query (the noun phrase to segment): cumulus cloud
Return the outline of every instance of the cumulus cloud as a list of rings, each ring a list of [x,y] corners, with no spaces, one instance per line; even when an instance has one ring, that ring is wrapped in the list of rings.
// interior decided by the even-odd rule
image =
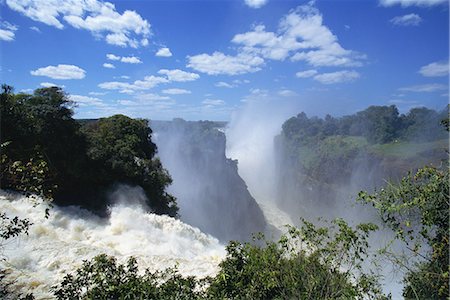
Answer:
[[[201,77],[197,74],[195,73],[186,72],[178,69],[170,70],[166,69],[162,69],[158,71],[158,74],[166,75],[169,81],[180,82],[184,82],[197,80],[197,79]]]
[[[141,62],[140,58],[133,56],[129,57],[123,57],[119,60],[124,63],[137,64],[142,63],[142,60]]]
[[[81,95],[70,95],[69,98],[80,106],[106,106],[101,99],[94,97],[85,96]]]
[[[34,76],[44,76],[49,77],[53,79],[59,79],[63,80],[72,79],[82,79],[85,77],[86,71],[79,67],[74,65],[60,64],[56,66],[49,66],[40,68],[36,70],[29,72]]]
[[[141,91],[151,89],[161,84],[173,82],[182,82],[193,81],[201,77],[195,73],[186,72],[178,69],[171,70],[163,69],[157,73],[166,76],[156,76],[152,75],[148,76],[145,76],[143,80],[137,80],[133,82],[122,82],[118,81],[104,82],[99,84],[98,86],[103,89],[112,90],[117,90],[121,93],[132,94],[137,91]]]
[[[39,84],[41,85],[39,86],[45,87],[43,88],[54,87],[63,87],[65,86],[61,86],[54,83],[48,82],[43,82]]]
[[[275,60],[283,60],[289,57],[294,61],[302,60],[314,66],[360,66],[365,56],[353,51],[344,49],[339,43],[337,37],[323,23],[323,18],[319,11],[311,3],[307,5],[303,5],[292,11],[282,19],[277,32],[266,31],[265,26],[261,25],[255,26],[253,31],[236,35],[232,41],[237,44],[242,46],[244,52],[257,54],[265,58]]]
[[[159,57],[171,57],[172,55],[172,54],[169,48],[165,47],[164,47],[160,49],[159,49],[155,55]]]
[[[441,4],[448,3],[448,0],[380,0],[380,4],[383,6],[387,7],[396,5],[400,5],[404,7],[413,6],[424,6],[424,7],[428,6],[432,6]]]
[[[426,84],[403,87],[399,89],[400,91],[409,92],[430,92],[443,91],[448,90],[448,86],[447,86],[443,84],[431,83],[433,84]]]
[[[345,71],[340,71],[328,73],[319,74],[314,76],[314,80],[318,81],[323,84],[333,84],[353,81],[359,78],[360,76],[359,72],[354,71],[344,70]]]
[[[245,4],[250,7],[253,8],[259,8],[265,5],[268,1],[266,0],[245,0]]]
[[[172,89],[166,89],[162,91],[162,93],[172,95],[189,94],[191,94],[191,91],[184,89],[174,88],[170,88]]]
[[[150,25],[148,21],[144,19],[134,11],[127,10],[122,13],[117,12],[114,4],[95,0],[86,1],[82,0],[42,0],[36,1],[14,0],[5,0],[8,7],[34,20],[61,29],[65,28],[63,22],[75,28],[89,31],[96,37],[104,38],[107,43],[114,45],[125,47],[135,47],[148,44],[147,38],[151,35]]]
[[[440,62],[434,62],[422,67],[419,71],[420,74],[426,77],[438,77],[447,76],[449,73],[449,62],[447,61],[442,61]]]
[[[256,25],[251,31],[235,35],[231,42],[238,46],[236,55],[227,55],[221,52],[215,52],[211,54],[201,54],[193,56],[188,56],[188,66],[198,71],[212,75],[224,74],[235,75],[259,71],[264,64],[266,59],[283,61],[288,58],[293,61],[304,61],[315,67],[332,67],[361,66],[366,56],[357,52],[346,49],[341,46],[336,36],[323,23],[323,18],[319,11],[313,6],[313,1],[308,4],[300,6],[282,18],[276,32],[268,31],[264,25]]]
[[[220,52],[215,52],[211,55],[207,54],[202,54],[194,56],[188,56],[188,64],[187,66],[201,72],[211,75],[217,75],[222,74],[231,75],[235,75],[253,72],[261,70],[261,65],[265,63],[262,58],[248,54],[241,53],[236,56],[232,56],[226,55]]]
[[[125,57],[127,56],[119,56],[112,54],[106,54],[107,59],[109,60],[116,61],[120,61],[124,63],[137,64],[142,63],[142,62],[139,57],[131,56]]]
[[[105,63],[104,62],[103,67],[113,69],[116,67],[112,64],[110,63]]]
[[[318,74],[318,71],[314,69],[310,69],[312,70],[301,71],[296,73],[296,77],[301,78],[308,78],[314,76]]]
[[[5,21],[2,22],[0,22],[0,40],[7,41],[13,41],[15,38],[15,31],[19,30],[17,26]]]
[[[417,26],[422,22],[422,18],[418,15],[413,13],[408,15],[398,16],[393,18],[389,21],[394,25],[399,26]]]
[[[119,60],[122,58],[119,56],[117,56],[113,54],[106,54],[107,59],[115,61]]]

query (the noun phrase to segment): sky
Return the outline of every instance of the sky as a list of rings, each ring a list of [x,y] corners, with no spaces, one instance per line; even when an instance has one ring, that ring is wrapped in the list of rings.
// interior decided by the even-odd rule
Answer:
[[[449,0],[239,0],[125,0],[117,1],[83,0],[0,0],[0,81],[14,87],[16,93],[31,93],[39,87],[61,86],[75,104],[75,118],[98,118],[120,113],[135,117],[164,120],[180,117],[189,120],[229,120],[231,115],[249,102],[268,99],[273,104],[296,103],[292,116],[303,110],[309,115],[323,116],[328,113],[337,116],[352,114],[373,105],[396,105],[402,114],[419,105],[441,110],[449,103]]]

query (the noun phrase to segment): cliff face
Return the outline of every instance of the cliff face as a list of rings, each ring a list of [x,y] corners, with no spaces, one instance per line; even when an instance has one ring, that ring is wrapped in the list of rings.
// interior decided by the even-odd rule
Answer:
[[[318,217],[333,218],[347,216],[352,209],[356,208],[355,213],[360,213],[368,208],[355,206],[355,199],[359,191],[382,188],[389,181],[398,181],[410,171],[414,171],[428,164],[439,166],[447,156],[448,140],[439,140],[425,143],[397,142],[386,144],[369,145],[359,138],[335,136],[312,145],[301,146],[280,135],[275,141],[277,148],[278,165],[277,176],[278,180],[277,193],[278,206],[294,215],[306,216],[312,218]]]
[[[266,224],[262,211],[250,194],[245,183],[237,173],[237,162],[226,158],[225,153],[226,138],[220,127],[224,127],[223,123],[205,121],[189,122],[179,119],[170,122],[158,121],[152,121],[151,126],[154,132],[155,141],[159,150],[158,154],[162,162],[172,177],[173,183],[169,190],[177,199],[180,210],[181,219],[187,223],[193,225],[225,242],[232,240],[247,240],[251,238],[251,234],[265,230]]]

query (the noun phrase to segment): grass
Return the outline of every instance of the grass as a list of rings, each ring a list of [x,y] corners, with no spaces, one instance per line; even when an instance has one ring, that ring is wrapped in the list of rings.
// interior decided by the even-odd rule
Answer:
[[[448,139],[444,139],[436,141],[417,143],[413,142],[409,142],[401,141],[385,144],[378,144],[371,146],[371,149],[374,153],[385,156],[391,156],[399,158],[407,159],[415,157],[421,153],[436,150],[448,150],[449,148]]]

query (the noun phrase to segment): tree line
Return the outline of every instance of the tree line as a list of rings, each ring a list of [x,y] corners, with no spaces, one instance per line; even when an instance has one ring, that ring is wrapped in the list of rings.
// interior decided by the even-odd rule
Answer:
[[[395,105],[389,106],[371,106],[366,109],[355,114],[336,118],[327,114],[324,118],[314,117],[309,117],[303,112],[289,119],[282,125],[282,134],[289,139],[294,139],[301,144],[306,144],[321,140],[327,137],[336,135],[347,136],[358,136],[365,137],[370,144],[380,144],[389,143],[398,140],[424,142],[432,141],[444,138],[448,135],[440,124],[441,121],[446,119],[448,112],[447,108],[439,112],[424,107],[412,108],[407,114],[400,114]]]

